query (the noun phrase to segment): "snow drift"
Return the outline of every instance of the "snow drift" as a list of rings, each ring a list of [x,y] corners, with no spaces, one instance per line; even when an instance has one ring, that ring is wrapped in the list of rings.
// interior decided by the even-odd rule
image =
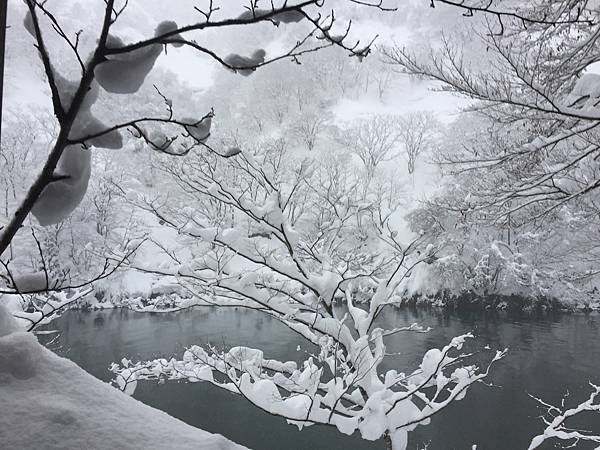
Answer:
[[[245,448],[227,440],[223,437],[194,428],[162,412],[147,406],[89,375],[72,362],[57,356],[39,344],[33,334],[20,331],[19,326],[4,306],[0,304],[0,402],[2,413],[0,417],[0,442],[3,450],[71,448],[104,449],[152,449],[241,450]]]

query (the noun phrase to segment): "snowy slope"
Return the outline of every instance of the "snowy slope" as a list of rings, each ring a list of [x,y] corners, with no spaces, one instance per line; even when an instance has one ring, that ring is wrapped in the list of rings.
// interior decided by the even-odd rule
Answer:
[[[190,449],[241,450],[245,448],[229,441],[223,437],[194,428],[164,413],[127,396],[111,386],[96,379],[68,360],[57,356],[39,344],[34,334],[22,332],[10,314],[0,304],[0,446],[3,450],[44,449]]]

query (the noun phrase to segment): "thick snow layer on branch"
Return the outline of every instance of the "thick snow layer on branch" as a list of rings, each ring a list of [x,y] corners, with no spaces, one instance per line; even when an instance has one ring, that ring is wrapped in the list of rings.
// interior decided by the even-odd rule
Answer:
[[[5,450],[68,448],[111,449],[152,449],[241,450],[245,448],[216,435],[191,427],[176,419],[143,404],[89,375],[72,362],[57,356],[40,345],[33,334],[19,331],[19,327],[4,306],[0,305],[0,402],[2,413],[0,417],[0,444]]]
[[[108,127],[99,120],[90,114],[83,114],[74,125],[69,137],[73,140],[78,140],[87,136],[92,136],[96,134],[104,132]],[[87,140],[86,143],[98,148],[115,149],[120,149],[123,145],[123,141],[120,131],[114,130],[110,132]]]
[[[23,25],[30,35],[35,38],[35,36],[36,38],[35,29],[32,16],[30,11],[28,10],[24,19]]]
[[[21,274],[13,276],[13,280],[15,289],[20,293],[24,293],[40,291],[47,288],[50,281],[44,272],[34,272],[36,273]]]
[[[99,86],[97,82],[93,81],[85,95],[71,129],[69,137],[72,140],[76,140],[105,131],[108,127],[92,115],[91,109],[92,105],[97,101],[99,93]],[[57,70],[53,68],[55,82],[59,97],[63,108],[68,109],[71,105],[79,86],[76,82],[71,81],[63,77]],[[122,137],[119,131],[115,130],[106,134],[89,140],[87,144],[102,148],[117,149],[121,148],[123,144]]]
[[[212,122],[212,117],[208,116],[199,121],[194,119],[188,118],[184,119],[184,122],[189,123],[194,125],[186,125],[185,128],[188,133],[196,140],[203,143],[209,138]]]
[[[155,31],[155,36],[160,36],[167,33],[172,32],[178,29],[177,23],[173,21],[162,21],[157,27]],[[183,39],[181,35],[178,34],[171,36],[164,41],[167,42],[172,39],[180,40]],[[185,44],[178,42],[180,43],[170,43],[175,47],[180,47]]]
[[[258,49],[249,57],[245,57],[238,54],[230,54],[224,58],[224,62],[230,66],[233,71],[245,76],[249,76],[256,70],[256,66],[264,63],[266,52],[262,49]]]
[[[569,107],[584,108],[592,108],[597,107],[600,102],[600,74],[588,73],[590,74],[584,74],[576,83],[567,99],[567,104]]]
[[[154,44],[130,52],[107,56],[107,60],[96,67],[95,72],[96,79],[102,88],[111,93],[124,94],[131,94],[137,92],[152,69],[156,61],[162,50],[161,44]],[[107,47],[112,48],[116,48],[124,46],[122,41],[114,36],[107,40]]]
[[[279,25],[279,23],[297,23],[301,21],[305,18],[304,14],[300,11],[296,10],[292,10],[290,11],[284,11],[273,15],[270,19],[275,25]],[[249,20],[266,15],[273,12],[273,10],[261,9],[249,10],[244,11],[240,16],[239,14],[238,19],[243,20]]]
[[[77,83],[70,80],[64,77],[53,67],[53,73],[57,90],[60,98],[61,104],[66,111],[70,107],[74,97],[79,87]],[[91,108],[98,98],[99,92],[99,87],[96,82],[92,82],[89,89],[86,93],[79,110],[78,116],[85,114],[90,113]]]
[[[50,183],[44,190],[32,208],[32,212],[41,225],[45,226],[58,223],[68,217],[79,204],[84,197],[86,192],[91,173],[91,152],[76,145],[66,147],[59,161],[55,175],[61,178]]]

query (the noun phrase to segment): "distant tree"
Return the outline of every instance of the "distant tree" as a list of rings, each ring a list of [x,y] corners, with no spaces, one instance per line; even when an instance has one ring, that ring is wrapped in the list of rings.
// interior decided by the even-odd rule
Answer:
[[[324,111],[315,109],[310,110],[306,109],[294,122],[291,131],[293,136],[306,145],[306,147],[309,151],[313,150],[321,134],[324,132],[327,121],[327,116]]]
[[[437,131],[437,121],[431,113],[423,112],[413,112],[402,117],[399,122],[399,141],[403,144],[405,152],[404,155],[407,160],[407,166],[409,174],[413,174],[415,170],[415,165],[418,158],[421,154],[432,149],[434,142],[434,138]]]
[[[337,141],[361,160],[366,174],[367,180],[372,180],[378,167],[384,162],[389,161],[397,155],[397,146],[400,136],[400,117],[393,115],[379,115],[364,119],[358,119],[345,126],[335,130],[335,136]]]

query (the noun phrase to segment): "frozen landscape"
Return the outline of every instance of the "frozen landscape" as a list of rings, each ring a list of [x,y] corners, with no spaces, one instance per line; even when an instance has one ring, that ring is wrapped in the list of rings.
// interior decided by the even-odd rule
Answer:
[[[0,6],[2,57],[0,179],[0,448],[5,449],[420,449],[600,449],[600,3],[596,0],[242,0],[104,0],[11,0]]]

